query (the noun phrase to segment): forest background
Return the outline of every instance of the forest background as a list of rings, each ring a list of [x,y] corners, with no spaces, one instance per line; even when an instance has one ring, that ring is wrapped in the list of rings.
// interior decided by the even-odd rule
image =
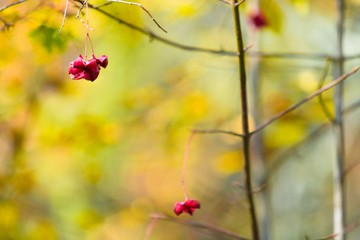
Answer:
[[[215,230],[215,226],[237,233],[245,238],[252,238],[246,194],[243,188],[244,162],[241,139],[228,134],[196,134],[191,142],[186,170],[186,182],[190,196],[201,202],[201,208],[192,215],[174,216],[173,204],[184,199],[181,179],[185,147],[193,129],[202,130],[220,129],[242,134],[240,91],[236,55],[236,44],[231,6],[220,0],[184,0],[180,1],[146,0],[139,1],[168,32],[164,33],[140,7],[117,3],[101,7],[105,11],[155,35],[142,34],[90,7],[88,11],[90,34],[95,54],[108,56],[109,64],[94,82],[71,79],[68,73],[69,63],[81,54],[85,56],[86,26],[76,17],[80,4],[70,0],[64,26],[62,22],[66,1],[0,1],[0,239],[228,239],[234,238]],[[333,234],[333,176],[336,151],[332,119],[335,114],[334,93],[333,88],[288,114],[267,127],[256,140],[253,149],[253,184],[260,193],[254,193],[261,232],[265,239],[316,239]],[[250,112],[249,120],[251,129],[304,98],[334,79],[332,57],[336,52],[338,8],[335,1],[313,0],[248,0],[239,8],[246,50],[246,64],[249,82],[250,107],[257,106],[259,110]],[[346,205],[347,239],[359,239],[360,231],[357,227],[360,218],[359,157],[359,79],[355,74],[345,82],[343,99],[345,135]],[[344,39],[345,68],[347,72],[359,64],[360,44],[360,0],[347,0]],[[249,17],[257,8],[263,12],[267,20],[266,27],[256,28]],[[156,37],[164,38],[183,45],[215,50],[215,53],[173,46],[160,41]],[[88,3],[96,6],[105,2],[92,0]],[[80,18],[86,19],[84,7]],[[259,85],[251,85],[255,78]]]

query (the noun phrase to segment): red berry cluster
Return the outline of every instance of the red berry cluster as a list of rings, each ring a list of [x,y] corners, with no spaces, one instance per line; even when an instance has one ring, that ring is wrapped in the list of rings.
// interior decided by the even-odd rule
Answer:
[[[85,60],[81,54],[80,54],[78,58],[70,63],[69,67],[69,71],[68,71],[71,78],[75,80],[84,79],[91,81],[94,81],[98,76],[100,71],[100,67],[106,68],[108,64],[108,57],[105,55],[101,56],[100,58],[96,58],[94,54],[90,60]]]
[[[187,200],[182,202],[178,202],[174,205],[174,209],[173,209],[175,214],[178,215],[179,215],[184,212],[190,214],[188,215],[193,215],[195,209],[200,209],[200,202],[196,200],[190,199]]]

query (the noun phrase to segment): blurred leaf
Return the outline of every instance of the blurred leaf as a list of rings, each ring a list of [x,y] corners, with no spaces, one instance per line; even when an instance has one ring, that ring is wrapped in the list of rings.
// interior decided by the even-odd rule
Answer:
[[[189,3],[185,3],[181,5],[180,6],[177,10],[178,14],[183,17],[189,17],[194,15],[195,13],[196,15],[196,11],[193,5],[194,4]]]
[[[268,20],[269,24],[268,23],[268,28],[277,33],[280,33],[281,29],[282,31],[283,21],[283,16],[281,8],[276,1],[273,1],[264,0],[260,1],[260,8],[265,15],[267,20]]]
[[[301,122],[292,120],[281,120],[283,121],[279,121],[266,131],[265,140],[267,146],[275,148],[286,147],[290,146],[296,143],[302,139],[305,133],[306,129],[306,127]]]
[[[226,175],[234,173],[241,171],[244,167],[244,161],[243,156],[240,151],[231,151],[223,154],[218,157],[215,161],[213,165],[215,169],[216,170],[221,173]]]
[[[87,209],[79,213],[76,219],[76,221],[80,228],[85,229],[91,228],[95,226],[101,222],[102,221],[102,217],[93,209]]]
[[[31,230],[29,236],[26,238],[32,240],[43,239],[50,240],[54,240],[58,239],[57,233],[55,228],[52,223],[45,220],[41,220],[43,221],[38,222],[35,227]]]
[[[304,15],[307,15],[309,12],[310,8],[310,4],[309,0],[291,0],[292,5],[293,4],[296,11]]]
[[[43,24],[38,27],[32,30],[29,34],[29,36],[33,39],[35,43],[40,45],[43,47],[50,53],[55,50],[59,50],[62,51],[66,49],[68,41],[69,41],[70,37],[70,35],[63,31],[61,34],[58,34],[59,28],[45,25],[44,26]]]
[[[2,229],[6,231],[8,230],[16,225],[19,219],[19,210],[17,206],[13,203],[9,202],[0,202],[0,231]]]
[[[33,171],[27,170],[28,171],[23,171],[15,175],[14,179],[13,180],[14,187],[17,192],[24,193],[31,191],[35,184],[34,173]]]

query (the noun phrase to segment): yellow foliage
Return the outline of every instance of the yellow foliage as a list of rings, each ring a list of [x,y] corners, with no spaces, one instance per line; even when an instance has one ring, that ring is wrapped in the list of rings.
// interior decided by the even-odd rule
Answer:
[[[238,172],[242,170],[244,166],[244,161],[243,156],[240,151],[232,151],[221,154],[213,163],[213,166],[215,170],[222,174],[226,175]]]
[[[189,3],[187,3],[180,5],[180,6],[177,10],[177,11],[180,16],[187,17],[194,16],[192,15],[196,14],[196,9],[195,9],[193,4]]]
[[[301,14],[304,15],[308,15],[308,14],[310,10],[310,4],[309,0],[292,0],[292,1],[294,5],[295,10]]]
[[[292,145],[303,139],[306,128],[302,123],[294,121],[281,121],[281,123],[275,124],[269,128],[267,130],[265,136],[265,141],[267,146],[274,148],[291,146]]]
[[[208,104],[206,96],[203,95],[198,93],[194,93],[189,95],[185,98],[184,107],[184,109],[187,115],[187,117],[192,118],[199,118],[203,116],[207,113],[208,109]]]
[[[319,81],[317,76],[315,76],[314,72],[308,71],[301,71],[298,77],[298,86],[303,90],[308,93],[315,91],[318,85],[318,83]]]
[[[88,229],[93,227],[100,223],[102,221],[102,217],[93,209],[88,209],[84,210],[77,215],[76,221],[80,228],[84,229]]]
[[[0,232],[2,228],[3,229],[6,231],[6,229],[9,229],[13,227],[18,223],[19,217],[19,210],[15,203],[7,202],[3,202],[1,203],[0,204]]]
[[[35,227],[31,230],[29,235],[27,238],[27,239],[32,240],[44,239],[49,240],[54,240],[58,239],[58,235],[56,230],[53,224],[47,221],[43,220],[43,221],[38,222]]]

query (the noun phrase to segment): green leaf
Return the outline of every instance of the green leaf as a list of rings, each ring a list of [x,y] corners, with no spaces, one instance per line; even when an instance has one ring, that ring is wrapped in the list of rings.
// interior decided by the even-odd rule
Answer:
[[[59,29],[51,26],[41,25],[40,26],[31,31],[29,35],[35,42],[35,43],[39,44],[43,47],[44,47],[47,52],[51,52],[55,50],[65,50],[69,39],[70,39],[70,34],[68,33],[63,32],[60,34],[58,34]]]

